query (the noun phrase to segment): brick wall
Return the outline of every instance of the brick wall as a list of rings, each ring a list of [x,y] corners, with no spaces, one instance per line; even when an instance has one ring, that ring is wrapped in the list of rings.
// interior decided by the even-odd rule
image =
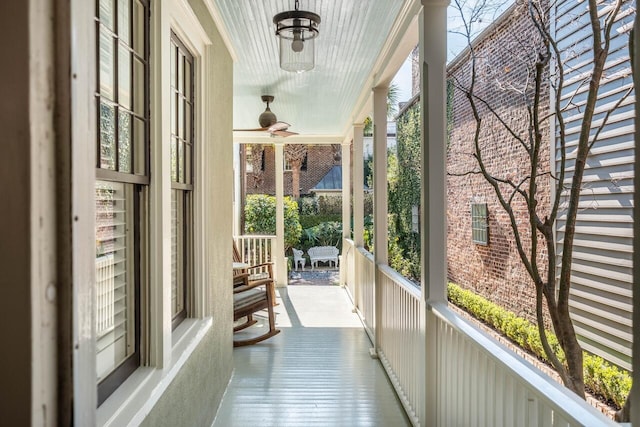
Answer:
[[[473,291],[522,316],[535,322],[535,288],[518,254],[508,215],[500,205],[493,189],[481,175],[472,172],[479,170],[477,161],[473,156],[476,125],[469,102],[461,88],[455,86],[453,98],[453,125],[450,132],[447,163],[448,276],[451,281]],[[476,92],[520,135],[526,137],[529,123],[524,100],[518,93],[527,77],[527,69],[533,62],[527,60],[527,56],[536,54],[530,47],[536,35],[525,9],[517,6],[476,44],[477,64]],[[519,143],[514,140],[495,117],[485,107],[479,109],[482,120],[480,146],[487,168],[494,176],[518,181],[530,173],[527,169],[528,158]],[[471,203],[488,203],[489,244],[484,246],[473,243],[471,235]],[[471,61],[467,58],[454,60],[448,69],[448,79],[454,79],[456,86],[469,87]],[[527,232],[528,218],[524,202],[520,199],[512,204],[519,228],[522,232],[525,251],[530,252],[530,237]],[[549,177],[539,178],[539,213],[548,210],[550,200]],[[540,172],[548,172],[550,156],[549,130],[548,125],[542,131],[546,142],[541,157]],[[546,270],[547,252],[541,247],[539,258],[541,270]],[[548,111],[548,86],[542,90],[544,104]],[[538,246],[545,246],[541,239]]]
[[[307,157],[307,170],[300,171],[300,195],[308,194],[313,187],[325,176],[334,165],[341,164],[340,160],[334,159],[334,148],[330,145],[313,145],[308,146]],[[256,187],[254,184],[253,173],[246,173],[246,188],[247,194],[266,194],[275,195],[275,150],[273,146],[264,146],[264,169],[262,175],[262,182]],[[284,195],[292,195],[292,171],[284,171]]]

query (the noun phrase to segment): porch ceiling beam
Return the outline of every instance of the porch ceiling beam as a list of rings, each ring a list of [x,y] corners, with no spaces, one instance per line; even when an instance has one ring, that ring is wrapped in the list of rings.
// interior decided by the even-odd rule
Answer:
[[[317,145],[328,144],[341,144],[346,138],[342,135],[296,135],[285,138],[277,137],[271,137],[265,132],[264,134],[255,132],[234,132],[233,141],[240,144],[263,144],[267,145],[277,143],[279,142],[287,144],[312,144]]]
[[[411,51],[417,44],[419,39],[418,28],[418,14],[422,6],[420,0],[406,0],[394,23],[371,72],[364,83],[352,114],[352,120],[344,130],[344,134],[350,131],[351,123],[358,123],[363,121],[371,112],[373,108],[371,92],[372,88],[378,86],[388,86],[393,78],[404,62]]]

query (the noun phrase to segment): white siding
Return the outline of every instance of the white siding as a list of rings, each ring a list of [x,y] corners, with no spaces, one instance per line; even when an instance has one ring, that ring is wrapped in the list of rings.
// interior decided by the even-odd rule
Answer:
[[[634,97],[632,93],[609,118],[587,161],[576,230],[572,278],[572,298],[570,303],[575,326],[583,348],[627,369],[631,369],[632,313],[632,275],[634,123]],[[564,55],[566,71],[565,85],[562,97],[564,105],[575,92],[573,104],[564,115],[567,127],[567,174],[564,184],[567,189],[571,184],[577,139],[579,135],[583,108],[588,90],[588,82],[583,78],[592,68],[591,30],[588,24],[587,2],[572,0],[558,2],[555,12],[556,39]],[[605,115],[633,84],[628,49],[629,25],[636,15],[633,11],[634,1],[625,1],[613,30],[610,53],[593,124],[594,130],[601,124]],[[564,211],[557,222],[557,240],[559,256],[561,256],[565,225]],[[559,171],[560,153],[556,143],[556,167]],[[604,9],[609,3],[601,2],[599,8]]]

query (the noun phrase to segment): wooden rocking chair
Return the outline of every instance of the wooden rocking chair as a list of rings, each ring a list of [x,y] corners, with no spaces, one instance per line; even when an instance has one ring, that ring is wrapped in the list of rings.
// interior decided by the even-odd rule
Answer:
[[[269,329],[267,332],[259,336],[243,340],[234,340],[234,347],[255,344],[278,334],[280,330],[275,328],[275,314],[273,308],[274,283],[272,278],[255,280],[249,281],[249,273],[239,273],[234,275],[234,322],[245,317],[247,321],[235,327],[234,328],[234,333],[242,330],[258,322],[253,318],[253,314],[261,310],[267,309],[268,313]]]

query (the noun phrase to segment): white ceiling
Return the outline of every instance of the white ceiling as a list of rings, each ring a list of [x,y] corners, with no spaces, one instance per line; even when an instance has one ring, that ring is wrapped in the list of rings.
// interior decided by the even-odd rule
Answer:
[[[300,0],[300,9],[317,13],[321,16],[320,34],[316,41],[316,67],[311,71],[299,74],[285,71],[279,68],[278,44],[272,19],[276,13],[294,9],[294,0],[214,0],[238,59],[234,64],[234,128],[258,128],[257,118],[266,106],[259,97],[264,94],[276,96],[271,108],[278,118],[291,124],[290,130],[306,135],[340,135],[351,122],[362,92],[394,24],[406,3],[415,3],[408,0]]]

